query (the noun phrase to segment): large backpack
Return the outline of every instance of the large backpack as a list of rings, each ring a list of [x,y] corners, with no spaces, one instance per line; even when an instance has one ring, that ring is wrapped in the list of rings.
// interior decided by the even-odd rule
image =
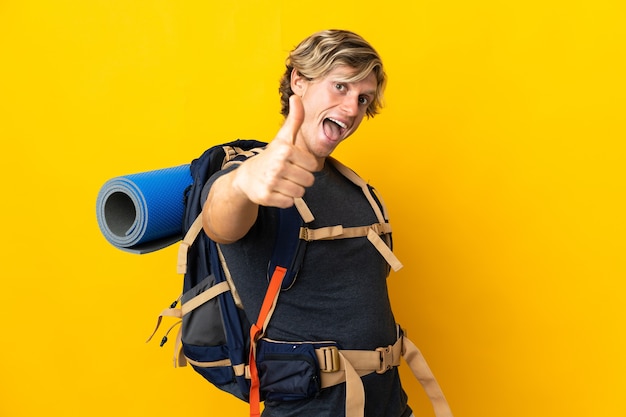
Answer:
[[[451,413],[442,392],[418,349],[398,327],[398,340],[394,345],[370,351],[345,351],[326,344],[297,344],[270,343],[262,339],[281,290],[292,285],[303,258],[307,241],[315,240],[366,237],[375,246],[393,270],[402,267],[391,251],[390,228],[385,207],[372,188],[352,171],[334,159],[329,159],[342,174],[361,188],[380,222],[369,226],[346,228],[339,226],[316,229],[306,227],[313,217],[302,199],[296,199],[294,207],[279,210],[279,219],[272,259],[268,262],[268,275],[271,279],[256,323],[250,323],[246,317],[227,265],[218,245],[201,231],[202,191],[207,181],[214,173],[262,152],[267,143],[251,140],[239,140],[210,148],[189,165],[193,181],[185,192],[184,198],[183,239],[180,243],[178,257],[178,272],[184,274],[182,295],[159,315],[156,327],[148,341],[155,335],[164,316],[176,317],[180,319],[169,328],[161,341],[161,347],[166,343],[171,330],[178,326],[173,366],[184,366],[188,363],[200,374],[218,388],[250,403],[251,416],[259,416],[259,403],[265,397],[280,400],[306,399],[322,388],[346,382],[346,417],[358,417],[363,415],[365,397],[360,377],[372,372],[383,372],[398,364],[403,356],[433,402],[437,417],[452,417]],[[273,379],[272,371],[263,366],[264,351],[269,351],[282,357],[295,348],[299,356],[310,355],[303,370],[294,360],[295,373],[303,386],[295,396],[282,390],[282,368]],[[262,345],[261,357],[257,359],[257,344]],[[287,368],[292,365],[290,361],[279,365]],[[257,370],[257,360],[261,361],[261,369]],[[308,363],[314,363],[312,370]]]
[[[160,314],[155,330],[148,340],[153,337],[158,328],[163,316],[172,316],[182,319],[170,327],[161,341],[161,347],[167,342],[169,333],[175,326],[180,326],[176,339],[174,366],[185,366],[189,362],[195,370],[217,387],[247,402],[249,397],[249,382],[242,371],[235,375],[235,369],[243,369],[248,362],[250,324],[230,291],[231,287],[221,267],[216,244],[202,232],[200,218],[201,210],[201,193],[204,185],[211,176],[231,163],[236,163],[260,151],[267,144],[252,140],[240,140],[209,148],[189,165],[193,181],[183,195],[184,209],[182,229],[184,237],[180,245],[177,268],[178,273],[184,274],[182,295]]]

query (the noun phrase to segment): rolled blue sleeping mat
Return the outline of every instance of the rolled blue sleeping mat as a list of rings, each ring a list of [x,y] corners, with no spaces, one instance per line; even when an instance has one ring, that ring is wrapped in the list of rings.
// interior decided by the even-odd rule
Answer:
[[[125,251],[138,254],[149,253],[166,247],[182,239],[182,223],[184,211],[183,199],[185,190],[192,182],[189,164],[180,166],[122,176],[110,179],[102,187],[97,195],[96,207],[98,224],[103,235],[113,246]]]

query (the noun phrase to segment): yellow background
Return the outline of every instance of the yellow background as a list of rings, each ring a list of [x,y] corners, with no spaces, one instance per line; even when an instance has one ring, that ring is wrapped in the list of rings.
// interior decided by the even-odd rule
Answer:
[[[303,37],[322,28],[351,28],[372,42],[384,58],[390,78],[386,108],[335,153],[377,187],[385,197],[394,224],[396,252],[406,267],[390,277],[391,297],[397,317],[423,351],[458,417],[626,416],[624,208],[625,9],[623,0],[571,1],[319,1],[311,3],[276,1],[73,0],[3,0],[0,4],[0,109],[2,221],[0,416],[101,416],[246,415],[247,406],[213,388],[189,369],[171,369],[171,344],[144,344],[158,312],[177,296],[182,282],[175,272],[176,247],[137,257],[114,248],[100,235],[95,216],[95,198],[104,181],[116,176],[187,163],[211,145],[241,137],[270,140],[280,124],[277,86],[286,53]],[[401,372],[417,415],[432,415],[424,395],[404,365]]]

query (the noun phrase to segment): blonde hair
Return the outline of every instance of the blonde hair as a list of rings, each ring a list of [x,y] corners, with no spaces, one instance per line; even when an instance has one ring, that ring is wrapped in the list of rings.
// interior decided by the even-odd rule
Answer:
[[[358,35],[352,32],[344,30],[325,30],[314,34],[303,40],[289,55],[286,61],[286,70],[280,81],[279,91],[281,98],[281,113],[286,117],[289,112],[289,98],[293,93],[291,86],[291,75],[294,69],[309,81],[323,77],[339,66],[347,66],[355,70],[352,76],[346,79],[336,81],[351,82],[357,82],[363,80],[372,72],[376,75],[377,86],[375,98],[369,105],[366,111],[368,118],[378,114],[383,105],[383,95],[387,79],[380,56],[368,42]]]

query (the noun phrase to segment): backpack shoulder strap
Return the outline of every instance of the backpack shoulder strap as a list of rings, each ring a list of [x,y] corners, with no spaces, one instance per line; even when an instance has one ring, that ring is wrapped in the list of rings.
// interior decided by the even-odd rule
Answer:
[[[299,230],[303,224],[303,220],[297,207],[295,205],[289,208],[279,210],[279,218],[273,254],[268,267],[269,284],[257,320],[250,328],[250,358],[249,362],[250,380],[250,417],[260,417],[260,383],[258,371],[256,365],[256,343],[264,335],[277,303],[281,290],[290,288],[293,284],[302,262],[307,242],[299,238]]]
[[[384,223],[388,220],[387,211],[382,199],[378,198],[378,200],[375,198],[372,192],[372,188],[354,171],[334,158],[330,157],[329,160],[338,171],[353,183],[361,188],[366,198],[370,204],[379,222]]]
[[[268,268],[268,278],[272,276],[274,270],[279,266],[284,267],[287,271],[280,287],[284,290],[290,288],[293,284],[302,262],[306,248],[307,241],[300,238],[300,230],[304,224],[301,215],[295,205],[289,208],[279,210],[279,215],[277,231],[273,252]]]

